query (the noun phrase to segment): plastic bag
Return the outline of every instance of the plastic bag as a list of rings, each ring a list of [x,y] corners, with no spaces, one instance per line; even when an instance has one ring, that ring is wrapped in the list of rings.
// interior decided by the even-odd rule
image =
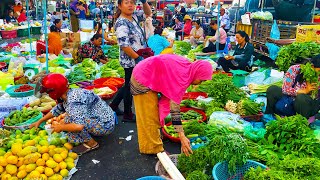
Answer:
[[[262,137],[263,139],[266,132],[266,130],[262,128],[254,128],[251,126],[246,126],[244,129],[244,136],[249,139],[254,141],[258,141],[262,139]]]
[[[252,126],[250,123],[242,119],[239,115],[231,113],[232,112],[222,111],[216,111],[211,114],[210,119],[208,123],[210,124],[214,124],[216,125],[225,127],[232,131],[237,132],[243,132],[245,126]]]
[[[266,43],[266,45],[268,48],[269,53],[269,57],[274,60],[275,60],[277,56],[280,49],[278,46],[272,43]],[[270,36],[273,39],[280,39],[280,31],[277,24],[275,20],[274,21],[274,22],[271,29]]]
[[[263,72],[259,72],[257,71],[255,72],[254,72],[245,77],[245,85],[252,84],[250,83],[257,84],[262,84],[262,83],[265,79],[266,78],[264,70]]]
[[[16,65],[17,64],[13,61],[10,61],[8,68],[8,73],[14,74],[12,75],[15,77],[20,77],[24,75],[23,67],[23,63],[21,62]]]

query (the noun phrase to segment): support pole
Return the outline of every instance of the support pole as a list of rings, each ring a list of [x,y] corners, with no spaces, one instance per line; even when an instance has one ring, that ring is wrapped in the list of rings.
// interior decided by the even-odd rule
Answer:
[[[218,34],[218,40],[217,38],[215,45],[216,43],[216,52],[220,51],[219,50],[220,38],[220,11],[221,7],[220,0],[219,0],[218,5],[218,11],[217,18],[217,22],[218,30],[217,28]]]
[[[48,37],[47,22],[47,5],[46,0],[43,0],[43,7],[44,11],[43,9],[44,13],[43,11],[44,17],[44,27],[45,31],[44,33],[45,37],[46,51],[46,71],[47,75],[49,73],[48,66],[49,66],[48,63]]]
[[[30,26],[29,11],[29,0],[26,0],[26,7],[27,5],[26,10],[27,15],[28,29],[28,35],[30,47],[30,55],[32,51],[32,46],[31,35]]]

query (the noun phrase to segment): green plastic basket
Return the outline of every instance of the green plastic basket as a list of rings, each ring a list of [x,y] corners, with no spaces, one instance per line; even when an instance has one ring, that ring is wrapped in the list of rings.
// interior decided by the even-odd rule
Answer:
[[[16,125],[14,126],[8,126],[4,124],[3,125],[4,128],[9,129],[17,129],[24,130],[29,129],[29,126],[33,123],[37,122],[39,120],[43,117],[43,114],[40,112],[37,116],[27,120],[27,121],[24,122]]]
[[[23,85],[25,84],[20,84],[22,85],[18,85],[12,86],[6,89],[5,92],[9,94],[12,97],[23,97],[32,96],[34,94],[34,90],[32,90],[24,92],[15,92],[13,91]],[[27,84],[35,88],[36,85],[34,84]]]
[[[36,35],[37,35],[41,34],[41,27],[31,27],[31,34]]]
[[[28,30],[28,28],[24,28],[26,29],[18,29],[17,32],[17,36],[20,37],[25,37],[29,35]]]

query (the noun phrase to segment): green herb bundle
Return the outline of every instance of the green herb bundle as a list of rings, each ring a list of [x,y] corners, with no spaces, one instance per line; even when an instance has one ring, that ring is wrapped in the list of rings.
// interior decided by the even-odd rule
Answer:
[[[298,158],[292,155],[287,155],[289,156],[285,156],[284,160],[278,161],[277,160],[274,164],[270,165],[270,170],[265,170],[260,167],[256,169],[252,168],[248,171],[246,173],[244,177],[244,179],[249,180],[262,180],[266,179],[283,180],[304,180],[302,179],[309,180],[319,180],[320,178],[320,159],[316,158]]]
[[[315,138],[314,131],[309,128],[307,119],[300,115],[282,118],[278,115],[275,120],[268,123],[266,128],[267,132],[264,139],[260,141],[260,145],[266,150],[260,153],[265,154],[269,151],[273,151],[277,153],[280,159],[285,155],[294,154],[300,157],[320,157],[320,142]]]
[[[196,59],[196,55],[194,54],[201,52],[202,52],[202,50],[204,47],[202,44],[196,47],[196,48],[189,51],[187,57],[190,61],[194,61]]]
[[[281,71],[287,71],[288,69],[291,65],[291,63],[296,62],[298,63],[307,58],[311,58],[318,54],[320,51],[320,45],[315,42],[305,42],[301,43],[297,42],[292,43],[292,44],[281,47],[276,60],[275,62]]]
[[[243,116],[254,115],[258,114],[261,110],[261,104],[259,104],[249,99],[243,99],[239,101],[237,105],[237,112],[241,115]]]
[[[187,42],[183,41],[175,41],[174,44],[173,48],[175,53],[176,54],[181,55],[183,56],[188,54],[191,49],[191,44]]]
[[[232,96],[230,95],[235,96],[234,92],[235,93],[241,97],[244,97],[244,93],[237,87],[236,87],[232,81],[232,80],[233,79],[225,74],[218,73],[220,74],[215,74],[212,76],[212,80],[206,81],[202,83],[198,86],[196,90],[199,92],[204,92],[208,93],[208,96],[214,98],[214,101],[224,104],[229,100],[228,97]],[[238,97],[234,99],[239,99],[239,97]]]
[[[210,178],[209,176],[204,173],[202,172],[204,171],[196,170],[189,174],[188,175],[186,179],[187,180],[209,180]]]
[[[312,66],[311,63],[308,63],[304,65],[301,65],[301,73],[303,74],[303,78],[309,83],[311,84],[315,83],[317,84],[317,88],[320,85],[319,78],[320,73],[315,70]],[[317,89],[311,92],[311,96],[312,98],[316,98],[318,93],[318,88]]]

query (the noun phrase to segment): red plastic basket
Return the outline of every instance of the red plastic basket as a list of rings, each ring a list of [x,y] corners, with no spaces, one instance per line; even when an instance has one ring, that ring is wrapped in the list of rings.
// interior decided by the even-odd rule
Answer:
[[[89,86],[84,89],[91,90],[95,88],[99,88],[108,87],[112,90],[115,91],[111,94],[101,96],[100,97],[105,100],[110,99],[116,94],[118,90],[117,87],[109,85],[92,85],[94,86]]]
[[[105,78],[99,78],[93,81],[93,84],[96,85],[103,85],[103,83],[110,79],[114,79],[119,81],[122,83],[120,83],[114,87],[120,88],[124,85],[125,81],[126,80],[122,78],[112,77],[107,77]]]
[[[7,64],[4,62],[0,62],[0,70],[1,70],[5,67],[6,67]]]
[[[200,96],[202,96],[206,98],[208,97],[208,94],[203,92],[187,92],[189,93],[185,93],[183,97],[183,100],[188,99],[196,99]]]
[[[1,31],[1,35],[3,39],[8,39],[17,38],[17,30],[11,30],[9,31]]]
[[[205,113],[202,111],[197,109],[191,108],[181,108],[180,111],[182,112],[186,112],[190,110],[193,110],[199,113],[203,116],[203,120],[197,121],[200,123],[205,122],[207,121],[207,117]],[[166,132],[164,128],[161,129],[161,130],[163,134],[163,136],[173,142],[180,142],[180,138],[177,138],[172,136],[168,133]],[[173,123],[171,122],[170,122],[165,125],[168,126],[169,126]]]
[[[207,120],[207,117],[205,112],[201,110],[193,108],[181,107],[180,112],[186,112],[190,110],[196,111],[197,112],[202,115],[203,119],[198,121],[199,123],[204,122],[208,121]]]
[[[166,138],[173,142],[180,143],[180,138],[177,138],[172,136],[168,133],[166,132],[164,128],[161,128],[162,133],[164,138]],[[169,126],[173,123],[170,122],[165,125],[168,126]]]
[[[23,77],[25,75],[21,75],[23,76],[14,77],[14,81],[16,81]]]

